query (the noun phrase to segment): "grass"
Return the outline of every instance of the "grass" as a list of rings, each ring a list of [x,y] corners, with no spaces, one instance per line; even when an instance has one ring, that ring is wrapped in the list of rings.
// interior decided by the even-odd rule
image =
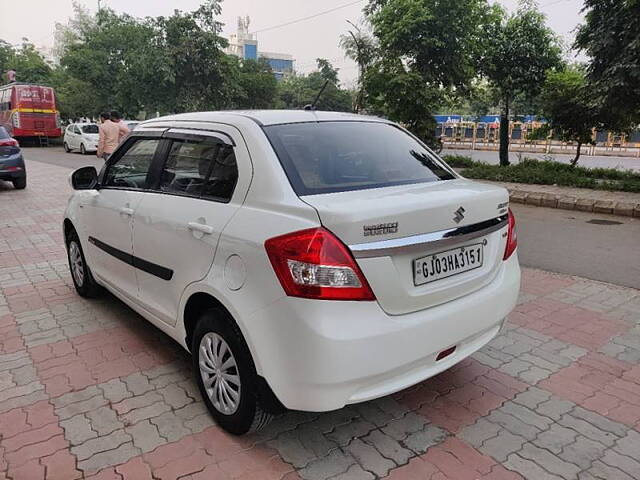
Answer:
[[[455,168],[464,168],[464,176],[469,178],[518,183],[533,184],[555,185],[617,191],[640,192],[640,174],[635,172],[608,168],[595,168],[591,169],[579,166],[573,167],[567,164],[546,160],[539,160],[527,158],[520,162],[504,167],[474,161],[469,157],[457,155],[443,157],[448,164]]]

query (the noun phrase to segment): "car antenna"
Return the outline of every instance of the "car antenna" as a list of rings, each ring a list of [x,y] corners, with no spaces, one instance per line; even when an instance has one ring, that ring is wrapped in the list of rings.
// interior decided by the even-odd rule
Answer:
[[[304,106],[304,110],[307,111],[312,111],[316,109],[316,105],[320,97],[324,91],[329,82],[328,78],[324,83],[322,87],[316,97],[312,103],[313,104],[308,104]]]

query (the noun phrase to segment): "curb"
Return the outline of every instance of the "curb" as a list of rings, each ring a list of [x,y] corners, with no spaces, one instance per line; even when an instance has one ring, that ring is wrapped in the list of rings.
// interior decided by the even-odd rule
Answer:
[[[640,218],[640,203],[626,202],[619,202],[607,200],[600,200],[547,193],[525,191],[511,188],[508,188],[511,202],[544,207],[568,210],[574,210]]]

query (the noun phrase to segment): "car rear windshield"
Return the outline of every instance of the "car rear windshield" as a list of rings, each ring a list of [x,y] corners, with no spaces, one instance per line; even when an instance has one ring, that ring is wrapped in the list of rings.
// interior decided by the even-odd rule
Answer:
[[[0,139],[5,139],[10,138],[10,137],[7,131],[4,127],[0,126]]]
[[[264,129],[297,195],[308,195],[448,180],[455,178],[442,162],[411,136],[396,126],[384,123],[370,122],[341,122],[300,123],[268,126]]]
[[[83,133],[90,134],[98,134],[99,132],[98,126],[94,124],[90,125],[86,125],[81,127]]]

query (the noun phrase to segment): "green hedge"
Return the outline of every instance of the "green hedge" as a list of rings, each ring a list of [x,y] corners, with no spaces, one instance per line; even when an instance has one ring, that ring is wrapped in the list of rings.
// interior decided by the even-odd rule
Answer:
[[[539,160],[527,158],[521,162],[505,167],[474,161],[469,157],[461,156],[444,156],[445,161],[454,168],[464,168],[463,176],[469,178],[508,182],[532,184],[557,185],[583,188],[635,192],[640,192],[640,174],[634,172],[608,168],[597,168],[573,167],[567,164],[545,160]]]

